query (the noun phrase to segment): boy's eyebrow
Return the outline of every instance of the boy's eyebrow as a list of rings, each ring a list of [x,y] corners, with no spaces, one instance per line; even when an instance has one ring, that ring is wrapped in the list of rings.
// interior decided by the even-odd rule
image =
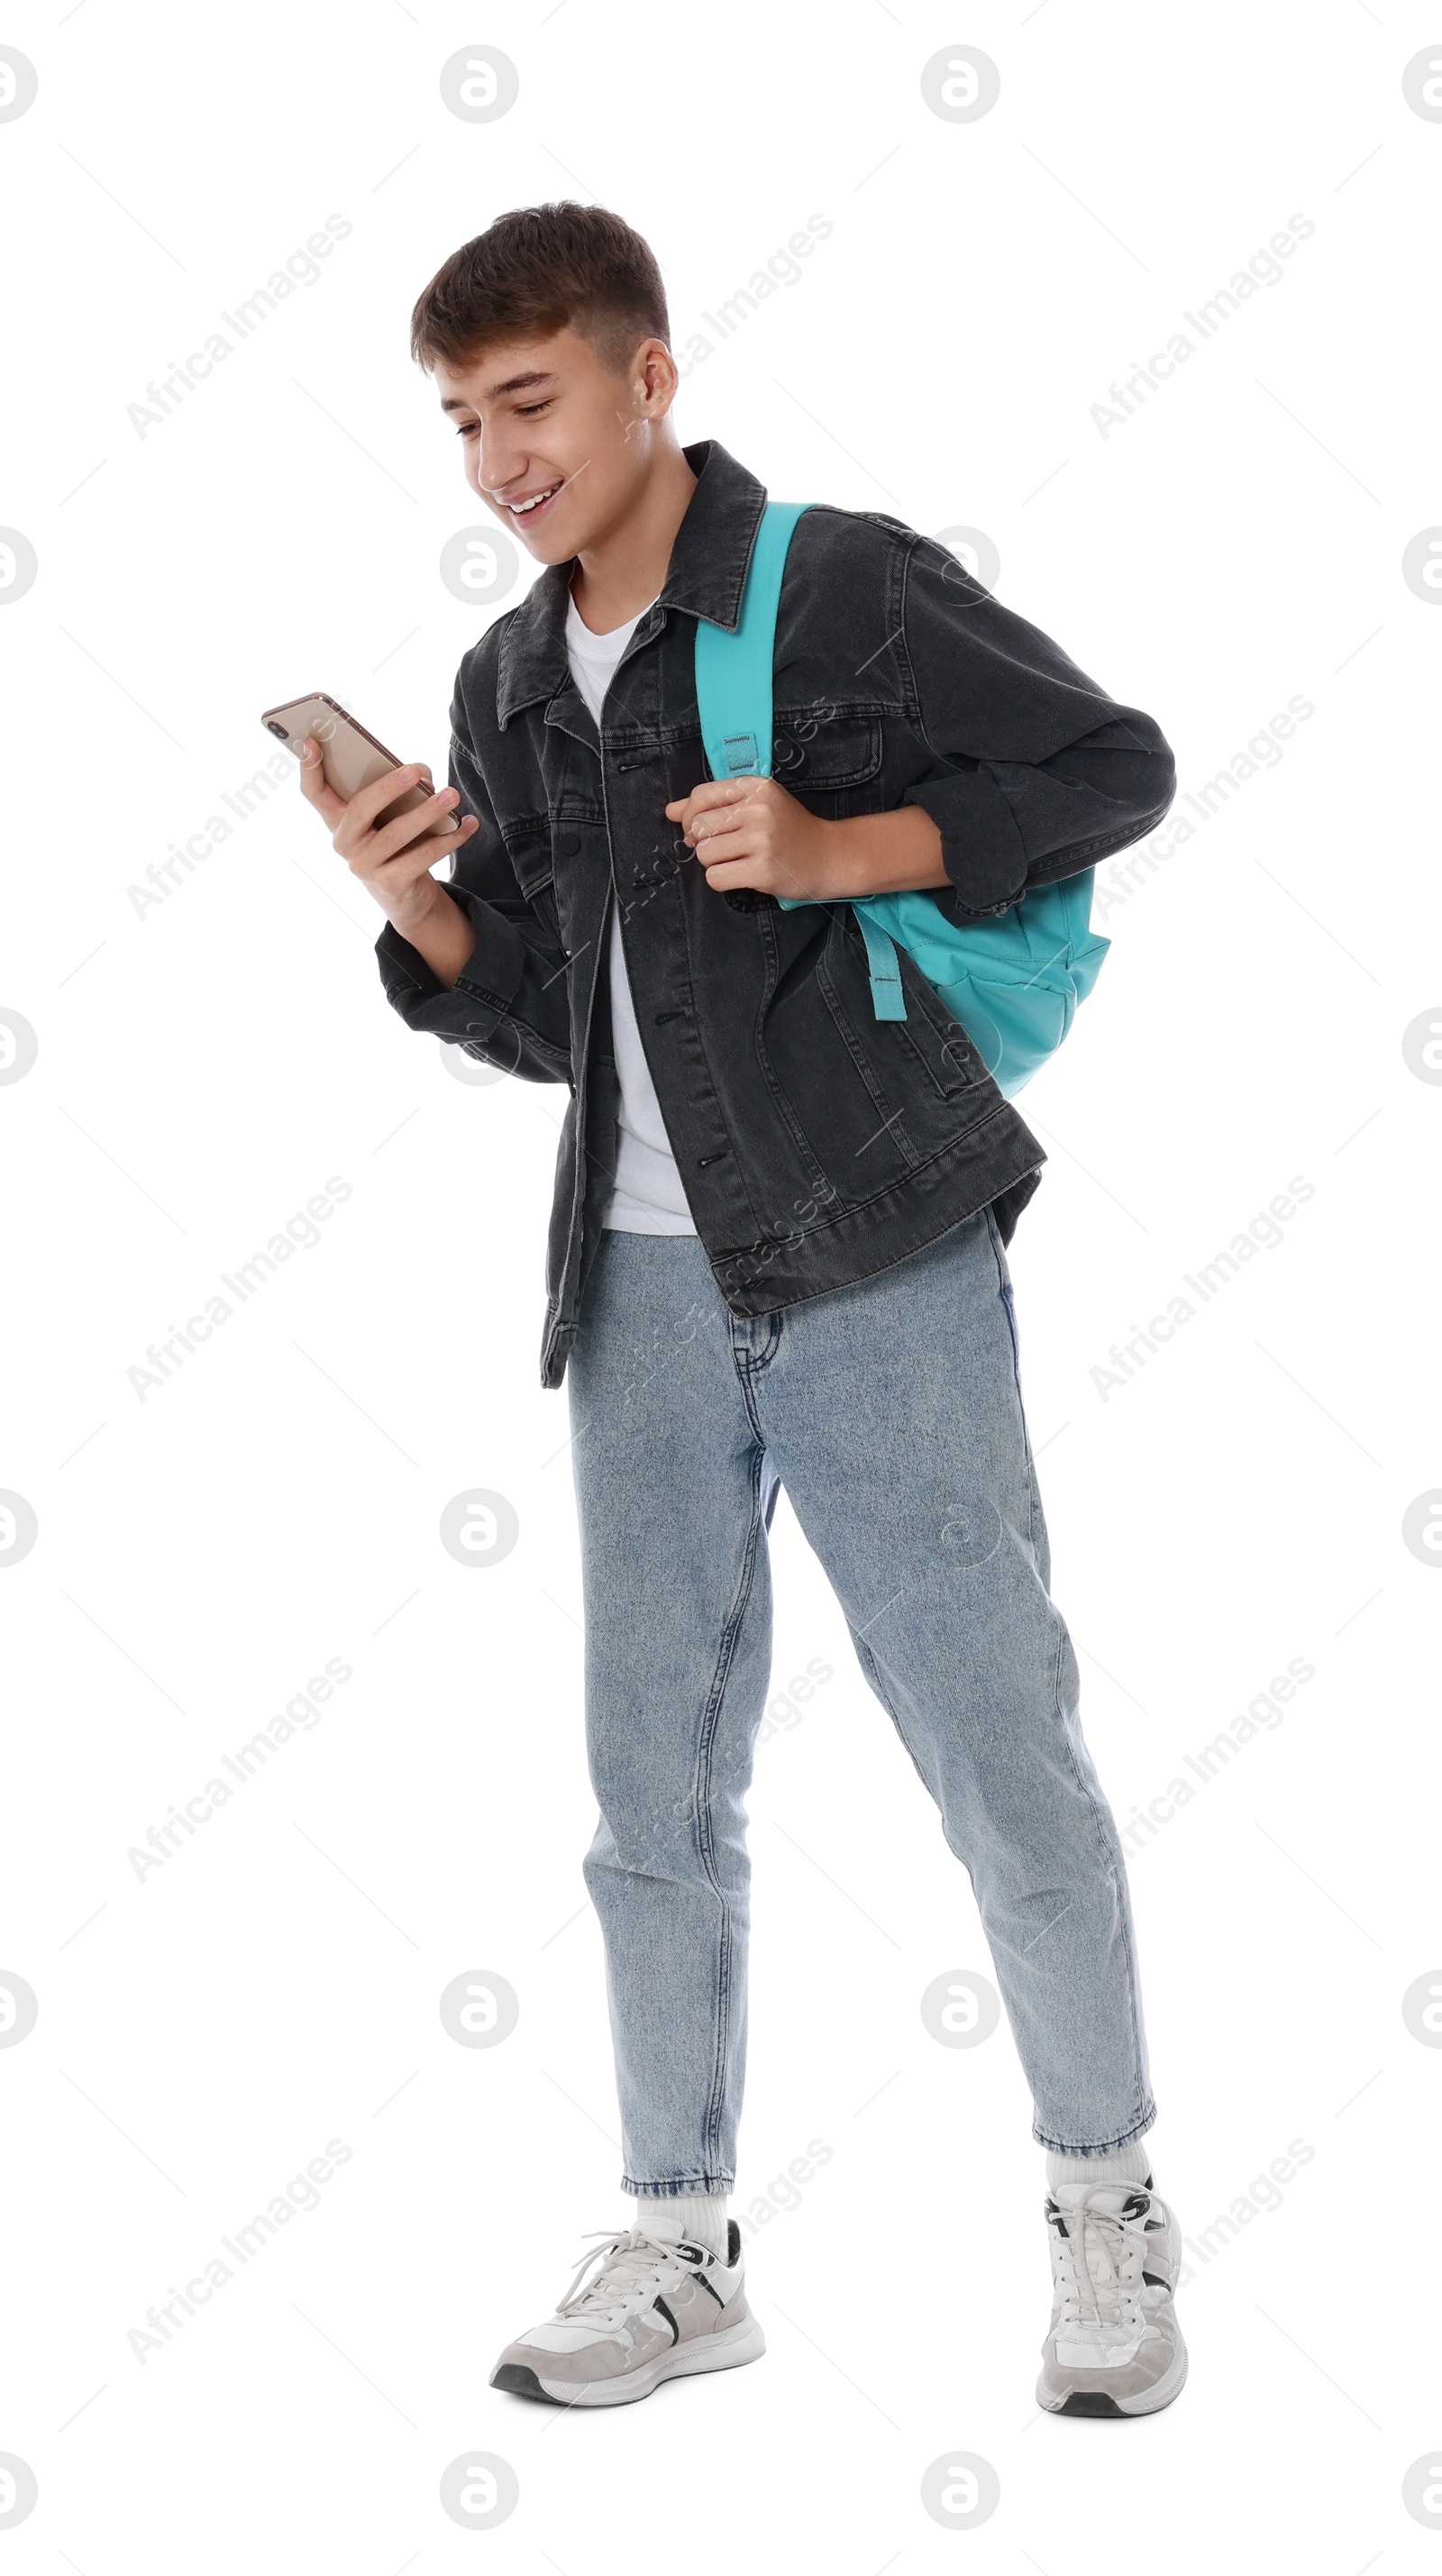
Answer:
[[[529,371],[507,379],[486,389],[486,399],[497,399],[504,395],[556,382],[554,371]],[[475,407],[462,398],[452,397],[442,401],[441,407],[444,412],[451,412]]]

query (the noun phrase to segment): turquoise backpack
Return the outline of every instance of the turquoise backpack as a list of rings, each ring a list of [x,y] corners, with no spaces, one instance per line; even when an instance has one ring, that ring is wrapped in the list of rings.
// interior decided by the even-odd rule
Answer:
[[[875,1019],[903,1022],[907,1016],[895,947],[904,946],[977,1049],[1005,1097],[1013,1097],[1067,1037],[1079,1002],[1089,994],[1111,943],[1090,931],[1093,868],[1026,894],[1006,913],[966,927],[953,927],[926,892],[913,891],[868,897],[852,905],[865,941]],[[736,632],[697,620],[695,674],[703,743],[714,778],[772,774],[774,637],[781,583],[791,535],[806,505],[769,503],[757,532]],[[782,908],[793,909],[816,898],[779,898]]]

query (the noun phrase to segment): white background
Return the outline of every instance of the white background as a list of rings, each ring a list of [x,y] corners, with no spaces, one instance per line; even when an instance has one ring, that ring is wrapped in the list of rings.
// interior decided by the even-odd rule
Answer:
[[[1423,762],[1442,621],[1402,578],[1403,547],[1441,517],[1427,369],[1441,131],[1402,92],[1434,17],[1403,5],[889,5],[454,9],[426,1],[214,11],[87,1],[9,16],[40,93],[1,133],[12,377],[1,518],[35,546],[39,577],[1,616],[13,803],[3,1004],[38,1032],[35,1069],[5,1090],[9,1382],[0,1481],[36,1511],[38,1542],[3,1572],[12,1664],[1,1964],[39,1997],[35,2031],[0,2057],[7,2148],[3,2448],[34,2470],[40,2500],[0,2541],[14,2570],[610,2568],[1069,2569],[1432,2565],[1401,2481],[1438,2435],[1430,2188],[1439,2056],[1404,2029],[1401,1996],[1442,1954],[1430,1896],[1435,1571],[1403,1545],[1403,1512],[1442,1475],[1432,1391],[1436,1089],[1403,1062],[1402,1036],[1442,987]],[[758,1755],[752,2064],[737,2207],[746,2212],[816,2139],[832,2154],[750,2244],[765,2361],[599,2418],[528,2407],[485,2386],[495,2352],[561,2292],[583,2233],[623,2214],[599,1946],[578,1871],[595,1815],[582,1764],[578,1574],[563,1399],[538,1389],[543,1244],[559,1095],[461,1082],[386,1009],[369,947],[380,921],[287,784],[143,914],[128,892],[264,761],[261,706],[320,686],[440,774],[452,670],[488,615],[441,585],[438,555],[476,510],[405,334],[412,299],[449,251],[507,207],[569,193],[616,206],[656,244],[680,341],[815,212],[835,226],[808,264],[687,378],[682,436],[716,435],[773,489],[991,536],[1001,594],[1120,698],[1157,714],[1193,793],[1296,695],[1315,706],[1284,751],[1104,920],[1113,955],[1070,1043],[1024,1104],[1052,1159],[1013,1248],[1028,1405],[1099,1769],[1122,1823],[1297,1657],[1316,1677],[1135,1860],[1164,2187],[1195,2236],[1299,2140],[1312,2155],[1183,2290],[1192,2382],[1149,2424],[1042,2420],[1030,2397],[1048,2305],[1039,2154],[1010,2040],[938,2047],[918,2010],[935,1976],[989,1967],[968,1889],[783,1505],[775,1689],[820,1657],[835,1676]],[[142,1883],[126,1854],[333,1657],[353,1667],[320,1719]],[[252,1300],[142,1401],[126,1373],[334,1174],[352,1194]],[[1298,1174],[1315,1195],[1170,1345],[1103,1398],[1090,1372]],[[1103,437],[1090,409],[1297,213],[1316,231],[1141,409]],[[126,2338],[334,2138],[352,2150],[318,2200],[142,2362]],[[351,234],[171,415],[139,436],[127,410],[335,212]],[[993,2464],[1002,2501],[983,2527],[945,2531],[922,2509],[922,2473],[952,2446]],[[443,1505],[477,1486],[513,1503],[520,1542],[493,1568],[462,1568],[439,1545]],[[494,2529],[458,2528],[437,2489],[470,2444],[511,2464],[520,2502]],[[437,2000],[468,1969],[508,1980],[521,2018],[502,2046],[457,2047]],[[518,103],[488,125],[449,112],[440,66],[478,40],[515,63]],[[993,58],[1000,101],[969,125],[930,111],[921,69],[955,41]]]

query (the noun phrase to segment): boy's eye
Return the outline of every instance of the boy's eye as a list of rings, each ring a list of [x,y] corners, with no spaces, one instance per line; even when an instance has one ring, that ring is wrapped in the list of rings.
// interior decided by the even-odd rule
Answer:
[[[464,439],[477,433],[480,424],[472,422],[460,425],[455,433]]]
[[[535,416],[549,406],[550,398],[542,398],[539,402],[526,406],[518,407],[517,417],[530,417]]]

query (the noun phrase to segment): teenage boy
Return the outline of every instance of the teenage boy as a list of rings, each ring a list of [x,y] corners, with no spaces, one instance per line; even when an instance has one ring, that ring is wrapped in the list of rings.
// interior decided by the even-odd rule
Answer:
[[[1171,2301],[1181,2242],[1141,2141],[1154,2121],[1124,1858],[1077,1721],[1077,1662],[1049,1589],[1049,1550],[1019,1390],[1007,1244],[1045,1156],[912,960],[902,955],[905,1022],[877,1022],[851,896],[926,888],[954,923],[988,918],[1145,835],[1171,802],[1174,764],[1154,721],[1114,702],[1044,635],[996,602],[945,549],[884,514],[812,507],[795,528],[778,612],[773,777],[707,780],[693,671],[698,620],[734,630],[765,491],[717,442],[680,446],[663,284],[649,247],[612,213],[558,204],[507,214],[445,262],[414,308],[412,353],[434,378],[477,496],[547,570],[463,659],[452,708],[451,785],[382,829],[395,775],[342,803],[307,745],[302,788],[389,919],[377,947],[387,997],[410,1026],[528,1079],[569,1085],[549,1244],[543,1384],[569,1383],[586,1604],[588,1756],[601,1814],[584,1872],[603,1930],[632,2225],[605,2238],[552,2315],[503,2352],[492,2385],[565,2404],[614,2404],[762,2352],[728,2208],[745,2058],[748,1889],[744,1800],[770,1672],[769,1524],[782,1483],[846,1613],[862,1669],[938,1805],[948,1843],[970,1874],[1045,2148],[1054,2303],[1037,2397],[1053,2412],[1146,2414],[1175,2397],[1187,2367]],[[935,436],[914,396],[906,435]]]

